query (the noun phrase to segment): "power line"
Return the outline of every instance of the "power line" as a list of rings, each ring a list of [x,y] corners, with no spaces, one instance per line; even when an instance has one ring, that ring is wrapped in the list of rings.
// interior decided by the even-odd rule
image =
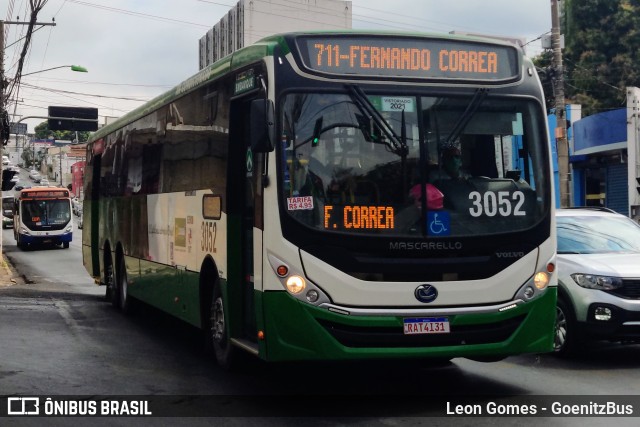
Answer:
[[[37,86],[26,83],[22,83],[23,86],[33,89],[48,91],[54,93],[71,94],[91,97],[95,97],[107,99],[115,99],[133,101],[141,102],[145,102],[149,100],[149,98],[135,98],[127,97],[113,96],[97,94],[93,94],[70,91],[63,90],[50,88],[42,87]]]
[[[139,84],[119,83],[105,82],[87,81],[83,81],[71,79],[54,78],[46,77],[40,77],[38,81],[55,82],[65,83],[84,84],[100,85],[115,86],[138,87],[149,88],[161,88],[170,89],[175,85],[164,84],[166,85],[156,84]]]
[[[565,61],[569,62],[577,68],[578,68],[589,73],[589,77],[590,77],[594,79],[599,83],[622,92],[623,90],[617,87],[606,82],[601,80],[601,77],[597,76],[598,75],[593,75],[592,70],[586,68],[573,61],[566,57],[563,57]],[[576,81],[579,79],[574,78],[572,80]],[[577,89],[579,89],[574,86],[571,86]]]
[[[208,28],[212,27],[209,25],[192,22],[171,18],[154,15],[122,9],[76,0],[65,0],[71,3],[92,7],[112,12],[115,12],[127,15],[139,17],[147,19],[191,25],[201,27]]]

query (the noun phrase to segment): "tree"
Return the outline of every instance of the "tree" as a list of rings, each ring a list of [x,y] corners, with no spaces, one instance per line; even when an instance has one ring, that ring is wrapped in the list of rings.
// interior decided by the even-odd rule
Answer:
[[[640,3],[636,0],[564,0],[565,9],[564,20],[565,48],[563,54],[563,59],[566,71],[565,76],[565,87],[567,96],[571,102],[581,104],[583,113],[589,115],[605,110],[620,108],[624,106],[627,86],[640,86],[640,9]]]
[[[52,138],[56,140],[68,140],[73,141],[76,137],[76,133],[73,131],[53,131],[49,130],[48,123],[46,120],[35,127],[35,134],[36,138],[41,139],[47,139]],[[86,131],[78,132],[78,142],[82,143],[87,141],[91,133]]]
[[[555,98],[554,87],[553,82],[555,78],[555,72],[552,67],[553,54],[551,50],[547,50],[533,59],[533,61],[542,84],[545,96],[546,105],[548,110],[554,108]]]

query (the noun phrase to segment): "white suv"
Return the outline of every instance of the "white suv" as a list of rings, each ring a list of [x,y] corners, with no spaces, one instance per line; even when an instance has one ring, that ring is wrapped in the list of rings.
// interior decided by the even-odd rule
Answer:
[[[557,268],[559,281],[555,346],[556,354],[569,355],[580,347],[580,342],[589,339],[603,339],[626,342],[640,342],[640,226],[627,217],[604,208],[581,208],[577,209],[558,209],[556,215],[558,238]]]

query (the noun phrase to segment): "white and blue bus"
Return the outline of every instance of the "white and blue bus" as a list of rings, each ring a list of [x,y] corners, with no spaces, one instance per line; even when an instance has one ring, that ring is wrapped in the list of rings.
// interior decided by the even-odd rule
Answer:
[[[15,194],[13,229],[18,248],[25,249],[38,245],[49,244],[59,245],[68,249],[73,236],[73,225],[71,211],[71,201],[68,189],[52,187],[35,187],[27,189],[23,189]]]
[[[117,308],[127,311],[135,300],[150,304],[202,329],[219,363],[229,366],[243,350],[267,361],[413,358],[497,360],[513,354],[551,351],[553,346],[557,278],[554,271],[556,247],[549,143],[543,92],[534,66],[519,48],[501,41],[439,34],[317,33],[278,34],[241,49],[204,69],[171,90],[96,132],[89,141],[84,182],[83,262]],[[464,174],[447,178],[446,153],[451,151]]]

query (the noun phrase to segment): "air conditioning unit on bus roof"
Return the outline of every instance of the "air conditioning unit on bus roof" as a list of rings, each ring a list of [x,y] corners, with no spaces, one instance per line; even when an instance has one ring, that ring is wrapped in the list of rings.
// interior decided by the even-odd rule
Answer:
[[[523,49],[527,42],[525,37],[521,38],[508,36],[502,36],[490,34],[484,34],[467,32],[459,31],[450,31],[449,35],[450,34],[466,36],[479,37],[485,38],[496,39],[508,42],[513,44]]]

